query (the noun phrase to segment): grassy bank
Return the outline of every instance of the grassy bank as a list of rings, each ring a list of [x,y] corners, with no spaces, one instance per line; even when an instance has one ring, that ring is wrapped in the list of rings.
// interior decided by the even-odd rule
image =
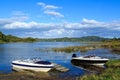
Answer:
[[[100,74],[93,74],[85,75],[81,77],[72,78],[72,77],[59,78],[56,76],[50,76],[49,73],[43,73],[37,72],[39,73],[31,72],[15,72],[8,74],[0,74],[0,80],[120,80],[120,59],[118,60],[111,60],[106,63],[107,69],[105,70]]]
[[[112,51],[116,52],[120,52],[120,42],[118,41],[113,41],[109,42],[98,42],[100,43],[96,42],[90,44],[92,45],[84,46],[72,46],[60,48],[52,48],[53,51],[58,52],[68,52],[66,53],[76,52],[81,51],[79,52],[84,52],[95,49],[104,48],[110,49]]]
[[[55,77],[51,77],[48,73],[38,72],[27,72],[29,71],[25,72],[27,71],[24,71],[20,72],[13,72],[9,74],[0,74],[0,80],[61,80]]]
[[[86,75],[81,77],[80,80],[120,80],[120,59],[118,60],[111,60],[106,63],[106,66],[108,67],[104,72],[103,70],[102,74],[98,74]]]

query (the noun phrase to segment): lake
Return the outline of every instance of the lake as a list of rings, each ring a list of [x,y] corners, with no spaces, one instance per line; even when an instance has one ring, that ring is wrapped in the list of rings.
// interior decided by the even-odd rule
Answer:
[[[72,53],[58,52],[48,51],[44,51],[36,50],[40,48],[44,49],[60,47],[75,46],[89,45],[87,43],[73,42],[35,42],[33,43],[14,43],[0,44],[0,72],[3,73],[8,73],[12,72],[11,62],[14,60],[20,59],[24,59],[31,58],[39,57],[43,60],[49,60],[49,61],[57,63],[62,65],[70,69],[69,71],[64,73],[60,73],[56,74],[57,76],[61,77],[70,76],[80,76],[87,73],[86,72],[86,71],[81,68],[76,67],[73,65],[72,65],[70,61],[72,56]],[[105,49],[97,49],[95,50],[91,50],[85,53],[77,52],[75,53],[80,56],[81,55],[95,54],[99,56],[105,57],[111,59],[115,59],[120,58],[120,55],[114,54],[109,50]],[[56,75],[52,73],[51,73],[49,74],[54,75]]]

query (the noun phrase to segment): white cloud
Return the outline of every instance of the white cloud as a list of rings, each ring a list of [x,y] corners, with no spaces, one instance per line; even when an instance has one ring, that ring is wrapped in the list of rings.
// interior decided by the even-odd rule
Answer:
[[[4,27],[7,29],[11,29],[24,28],[31,28],[35,25],[37,24],[33,22],[28,23],[22,22],[14,22],[10,24],[6,24]]]
[[[38,2],[37,5],[39,5],[43,7],[47,4],[40,2]]]
[[[53,11],[46,11],[43,13],[45,13],[52,16],[59,17],[63,17],[65,16],[61,14],[61,13]]]
[[[4,26],[4,25],[13,23],[17,21],[17,22],[24,21],[28,19],[28,17],[22,16],[20,17],[15,17],[5,18],[1,18],[0,21],[0,26]]]
[[[51,29],[51,30],[43,32],[43,36],[48,37],[59,37],[72,36],[72,35],[74,32],[74,30],[70,30],[60,29]]]
[[[58,9],[59,9],[59,7],[54,5],[47,5],[44,3],[40,2],[36,3],[39,5],[44,9],[50,10],[51,9],[55,9],[53,10]]]
[[[105,31],[107,31],[106,34],[109,31],[115,31],[119,32],[120,30],[120,21],[105,22],[101,22],[94,20],[84,19],[80,22],[72,23],[74,22],[69,22],[53,23],[42,23],[33,21],[31,22],[27,22],[23,21],[27,18],[19,17],[15,18],[11,17],[11,18],[0,19],[0,26],[3,26],[1,27],[0,28],[4,28],[5,30],[8,29],[6,30],[15,29],[13,30],[25,29],[29,31],[30,30],[35,30],[30,32],[24,33],[27,37],[31,36],[30,37],[34,36],[32,37],[41,37],[41,36],[45,38],[46,37],[67,37],[65,36],[70,37],[74,35],[74,34],[77,35],[86,35],[95,34],[93,35],[97,34],[102,35],[104,33],[105,35]],[[104,30],[104,32],[101,32],[101,30]],[[113,34],[111,33],[109,32],[109,34]],[[20,35],[23,37],[24,35]],[[94,32],[93,30],[94,28]],[[87,32],[88,31],[90,32]]]
[[[28,32],[24,32],[23,35],[20,36],[25,37],[30,37],[39,38],[41,36],[42,38],[41,32],[35,31],[30,31]]]
[[[1,27],[5,27],[7,25],[12,25],[14,23],[15,25],[15,22],[21,22],[25,21],[29,19],[28,15],[20,11],[13,11],[12,13],[12,17],[4,18],[0,18],[0,25]]]
[[[29,29],[33,28],[46,29],[72,29],[70,30],[74,29],[72,30],[77,29],[92,28],[105,28],[111,30],[116,30],[120,31],[120,21],[114,22],[101,22],[94,20],[83,19],[83,21],[81,22],[72,23],[68,22],[58,23],[43,23],[33,22],[35,21],[31,22],[24,22],[23,20],[27,18],[24,17],[21,17],[17,18],[10,18],[0,19],[0,25],[4,27],[2,28],[9,29],[16,29],[20,28]],[[56,15],[58,14],[53,14]]]
[[[64,17],[64,15],[57,11],[55,10],[57,9],[61,8],[60,7],[52,5],[48,5],[44,3],[40,2],[38,3],[37,4],[42,7],[44,13],[48,15],[51,15],[53,17]]]
[[[47,29],[48,28],[52,28],[56,26],[58,24],[48,23],[43,23],[31,22],[25,23],[27,22],[12,22],[14,23],[6,24],[5,23],[4,28],[9,29],[17,29],[21,28],[25,29],[38,28],[43,28],[41,29],[45,28]]]
[[[49,29],[51,30],[41,31],[37,30],[39,31],[31,31],[25,32],[20,35],[23,37],[28,37],[41,38],[52,38],[63,37],[67,37],[65,36],[69,37],[73,36],[73,35],[75,31],[73,30],[57,29]],[[23,34],[25,35],[22,35]]]
[[[59,7],[52,5],[47,5],[43,8],[48,9],[58,9]]]
[[[97,22],[96,20],[91,20],[84,18],[83,17],[82,23],[87,24],[96,24],[101,22]]]
[[[48,36],[58,35],[62,35],[62,33],[66,30],[62,29],[55,29],[51,30],[44,32],[44,35]],[[53,35],[51,35],[51,34],[52,34]]]
[[[100,21],[86,19],[85,18],[81,21],[83,22],[73,23],[65,22],[63,26],[68,29],[78,29],[91,28],[105,28],[111,30],[116,30],[120,31],[120,21],[108,22],[98,22]]]

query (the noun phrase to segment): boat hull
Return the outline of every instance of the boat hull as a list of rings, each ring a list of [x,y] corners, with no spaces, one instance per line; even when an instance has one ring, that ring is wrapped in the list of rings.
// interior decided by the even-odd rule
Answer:
[[[100,65],[101,66],[105,64],[108,60],[84,60],[80,59],[82,60],[78,59],[72,59],[71,62],[76,64],[80,64],[91,65]]]
[[[37,72],[46,72],[50,71],[53,67],[53,65],[44,65],[40,66],[36,65],[38,66],[34,65],[30,65],[20,64],[16,63],[18,64],[15,63],[12,63],[12,66],[14,70],[29,70]]]

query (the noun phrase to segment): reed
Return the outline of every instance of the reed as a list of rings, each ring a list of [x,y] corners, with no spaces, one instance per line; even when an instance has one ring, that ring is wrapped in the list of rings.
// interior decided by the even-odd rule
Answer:
[[[120,59],[116,59],[118,60],[111,60],[106,63],[106,66],[110,68],[120,68]]]
[[[119,41],[114,41],[112,42],[102,42],[98,43],[94,44],[96,43],[92,44],[92,42],[90,45],[86,46],[73,46],[58,48],[52,48],[53,51],[58,52],[65,52],[69,53],[81,51],[79,52],[86,52],[90,50],[102,48],[106,48],[109,49],[114,52],[120,52],[120,45]]]
[[[68,53],[82,51],[80,52],[85,52],[89,50],[92,50],[98,48],[97,46],[72,46],[68,47],[58,48],[52,48],[53,51],[58,52],[67,52]]]

